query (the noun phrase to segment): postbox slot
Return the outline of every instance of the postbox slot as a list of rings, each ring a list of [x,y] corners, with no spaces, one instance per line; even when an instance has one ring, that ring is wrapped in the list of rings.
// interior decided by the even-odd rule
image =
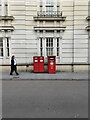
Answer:
[[[43,60],[40,60],[40,62],[43,62]]]
[[[52,61],[54,62],[54,60],[49,60]]]
[[[54,58],[50,58],[50,60],[54,60]]]
[[[38,62],[38,60],[35,60],[35,62]]]

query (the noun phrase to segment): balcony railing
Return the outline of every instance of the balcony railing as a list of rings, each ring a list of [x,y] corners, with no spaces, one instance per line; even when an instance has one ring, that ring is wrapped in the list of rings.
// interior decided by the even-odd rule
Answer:
[[[62,16],[62,12],[60,11],[52,11],[48,12],[44,11],[38,11],[37,14],[37,16],[34,16],[34,20],[36,21],[40,20],[38,21],[45,21],[43,20],[48,21],[55,21],[53,20],[60,21],[65,21],[66,17],[67,16]]]
[[[48,11],[50,12],[44,11],[38,11],[37,13],[37,17],[62,17],[62,12],[60,11]]]

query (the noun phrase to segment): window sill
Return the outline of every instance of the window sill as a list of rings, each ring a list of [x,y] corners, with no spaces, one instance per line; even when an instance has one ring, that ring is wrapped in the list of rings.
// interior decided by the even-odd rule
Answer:
[[[4,55],[2,58],[0,55],[0,59],[4,59]],[[11,57],[6,57],[6,59],[9,59]]]
[[[3,59],[5,57],[0,56],[0,59]]]
[[[6,57],[6,59],[9,59],[11,57]]]

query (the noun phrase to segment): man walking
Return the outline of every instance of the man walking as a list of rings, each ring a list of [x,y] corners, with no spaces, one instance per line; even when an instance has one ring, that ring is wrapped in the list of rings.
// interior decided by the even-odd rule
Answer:
[[[11,76],[14,70],[17,76],[18,75],[19,75],[17,71],[17,65],[16,60],[14,54],[11,59],[11,70],[10,74]]]

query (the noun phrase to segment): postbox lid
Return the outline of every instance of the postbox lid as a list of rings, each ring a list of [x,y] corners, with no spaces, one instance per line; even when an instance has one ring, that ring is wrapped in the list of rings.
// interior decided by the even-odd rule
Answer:
[[[55,58],[57,56],[53,55],[49,55],[48,58]]]

